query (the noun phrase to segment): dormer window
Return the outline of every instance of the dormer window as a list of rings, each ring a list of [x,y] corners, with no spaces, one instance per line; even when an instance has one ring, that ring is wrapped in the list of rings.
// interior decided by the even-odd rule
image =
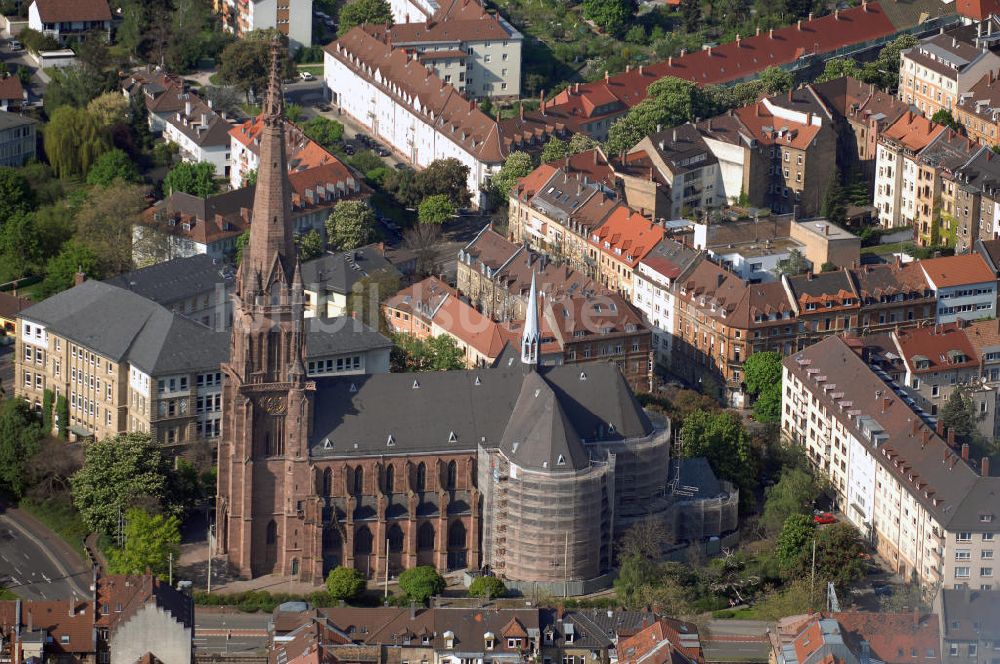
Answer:
[[[446,649],[454,649],[454,632],[450,630],[446,630],[443,635]]]
[[[574,642],[575,638],[575,626],[571,623],[566,623],[564,627],[565,631],[565,643],[570,644]]]
[[[486,632],[484,635],[484,646],[486,650],[493,650],[495,646],[495,635],[491,632]]]
[[[507,640],[507,647],[511,649],[515,649],[520,648],[522,640],[520,638],[510,637]]]

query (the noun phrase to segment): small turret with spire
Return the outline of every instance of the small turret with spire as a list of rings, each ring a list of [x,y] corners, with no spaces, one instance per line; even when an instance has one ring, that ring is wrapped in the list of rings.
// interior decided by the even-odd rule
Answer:
[[[535,369],[538,364],[540,339],[537,296],[535,275],[533,271],[521,345],[521,362],[525,369],[530,371]]]

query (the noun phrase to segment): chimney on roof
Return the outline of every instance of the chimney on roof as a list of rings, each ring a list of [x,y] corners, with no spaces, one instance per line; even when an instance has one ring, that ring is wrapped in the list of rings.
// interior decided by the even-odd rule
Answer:
[[[74,285],[78,286],[84,283],[86,279],[86,275],[83,270],[82,266],[78,266],[78,269],[74,275]]]
[[[475,110],[476,108],[475,100],[470,98],[469,103],[469,111],[471,112]]]
[[[207,127],[208,122],[207,117],[207,113],[202,113],[201,116],[201,124],[203,127]]]
[[[712,47],[710,44],[707,48],[707,54],[710,58],[712,55]]]
[[[639,75],[642,76],[644,75],[644,65],[642,64],[640,64],[638,68]]]
[[[834,16],[835,20],[839,20],[839,8],[837,8],[836,10],[835,8]]]
[[[520,105],[519,103],[519,116],[522,121],[524,120],[524,106],[522,102]]]
[[[936,423],[935,429],[938,436],[943,438],[944,434],[944,424],[942,420],[938,419]]]
[[[670,56],[668,56],[668,67],[672,67],[672,55]]]
[[[610,78],[608,69],[607,71],[606,69],[604,78],[606,83],[608,83]]]
[[[631,70],[631,64],[627,64],[626,67],[626,73],[629,73]]]
[[[990,469],[990,461],[989,457],[985,456],[981,460],[980,475],[984,477],[989,477]]]
[[[773,32],[774,32],[773,28],[769,28],[769,39],[773,39]]]
[[[759,36],[760,34],[760,27],[759,25],[756,27],[755,36]]]
[[[797,30],[801,31],[802,27],[802,22],[800,18],[797,22]]]
[[[920,421],[918,418],[914,418],[912,422],[911,431],[911,435],[916,435],[918,431],[920,425]]]
[[[963,443],[961,449],[961,455],[963,460],[968,461],[969,459],[969,450],[970,448],[968,443]]]
[[[955,435],[955,430],[953,427],[949,427],[947,431],[947,442],[950,447],[954,447],[955,443],[956,433]]]
[[[740,48],[741,40],[741,36],[739,32],[738,34],[737,32],[735,41],[738,48],[739,46]]]
[[[74,617],[75,613],[75,606],[76,602],[75,597],[75,591],[69,601],[68,610],[68,617]]]
[[[862,0],[862,6],[863,12],[867,13],[868,11],[868,5],[867,0]]]
[[[686,48],[682,48],[679,55],[681,56],[679,57],[684,57],[686,54]]]
[[[672,142],[675,143],[677,142],[677,130],[675,127],[672,132]]]
[[[811,22],[813,21],[813,12],[809,12],[808,15],[808,21]]]
[[[542,115],[545,116],[546,107],[545,92],[543,88],[540,92],[540,107]]]
[[[185,114],[186,116],[190,116],[192,112],[192,104],[190,100],[189,100],[185,102]]]
[[[580,86],[579,82],[578,82],[574,84],[574,93],[579,94],[580,90]]]

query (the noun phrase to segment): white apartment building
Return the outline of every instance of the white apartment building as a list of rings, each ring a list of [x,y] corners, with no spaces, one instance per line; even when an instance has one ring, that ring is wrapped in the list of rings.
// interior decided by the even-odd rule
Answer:
[[[439,4],[434,0],[389,0],[390,8],[392,12],[394,24],[399,24],[415,22],[419,22],[434,15],[439,10]]]
[[[664,239],[640,261],[634,273],[631,303],[642,313],[645,320],[652,328],[655,361],[663,367],[669,366],[673,346],[676,312],[675,294],[672,288],[674,282],[696,265],[701,256],[701,252],[670,239]]]
[[[64,2],[60,0],[33,0],[28,7],[28,27],[55,39],[61,44],[74,39],[82,39],[87,33],[100,31],[104,33],[106,39],[110,40],[112,24],[112,14],[107,0],[75,0],[71,2]]]
[[[163,139],[177,145],[182,161],[194,163],[207,162],[213,164],[217,177],[229,177],[231,157],[229,130],[231,126],[227,120],[212,109],[210,105],[195,95],[185,94],[184,109],[179,110],[165,119],[163,130]]]
[[[881,227],[891,228],[913,224],[916,213],[916,182],[919,171],[916,161],[916,156],[946,129],[942,126],[933,124],[925,117],[907,112],[879,136],[876,157],[874,203]]]
[[[972,42],[966,41],[956,32],[946,33],[942,29],[941,33],[924,39],[917,46],[901,51],[898,94],[901,101],[914,105],[930,117],[940,109],[951,110],[957,103],[960,96],[968,90],[987,73],[1000,69],[1000,56],[990,51],[985,41],[974,38]]]
[[[539,150],[551,135],[568,136],[567,132],[539,112],[526,117],[497,121],[482,113],[474,101],[464,98],[457,89],[419,62],[416,56],[381,40],[360,26],[325,48],[324,78],[334,103],[415,167],[425,167],[437,159],[454,158],[469,168],[468,186],[473,195],[473,205],[484,204],[489,178],[500,168],[510,150]]]
[[[996,317],[997,289],[997,277],[980,255],[974,254],[944,257],[920,261],[919,265],[937,298],[936,323],[953,322],[960,318],[967,321]]]
[[[312,0],[214,0],[215,11],[221,15],[224,28],[239,38],[254,30],[275,29],[288,36],[290,48],[294,51],[312,44]]]
[[[839,337],[832,336],[784,360],[781,432],[785,439],[804,448],[815,469],[832,482],[840,509],[875,547],[881,557],[904,579],[912,578],[929,587],[992,587],[995,574],[993,563],[1000,524],[1000,505],[993,494],[1000,490],[1000,478],[988,477],[988,461],[980,470],[954,450]]]

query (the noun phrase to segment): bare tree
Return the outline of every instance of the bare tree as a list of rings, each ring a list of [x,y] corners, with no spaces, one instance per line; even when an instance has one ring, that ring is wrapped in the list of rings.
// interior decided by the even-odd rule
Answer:
[[[419,275],[423,276],[436,275],[440,267],[440,262],[438,254],[438,247],[442,236],[440,226],[436,224],[418,224],[404,233],[404,245],[416,254],[416,269]]]

